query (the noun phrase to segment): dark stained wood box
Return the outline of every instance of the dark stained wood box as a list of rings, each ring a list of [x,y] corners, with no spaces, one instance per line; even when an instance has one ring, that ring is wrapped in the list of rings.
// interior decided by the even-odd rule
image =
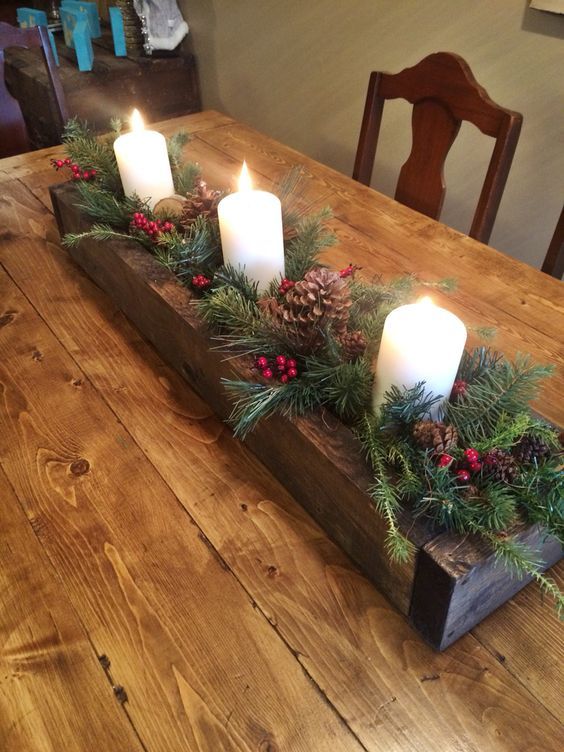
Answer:
[[[188,52],[168,57],[114,57],[110,33],[106,30],[102,38],[94,41],[94,66],[91,72],[79,72],[74,52],[63,44],[60,33],[56,35],[60,62],[59,72],[70,116],[76,116],[87,121],[95,130],[107,131],[109,120],[113,117],[127,118],[135,106],[139,109],[148,123],[201,111],[199,81],[195,56]],[[34,147],[41,148],[60,143],[60,135],[56,126],[57,120],[51,99],[45,67],[37,50],[9,49],[6,55],[6,82],[20,102]]]
[[[400,526],[416,547],[416,555],[404,565],[390,564],[384,546],[386,527],[366,492],[372,478],[353,433],[330,415],[320,414],[289,420],[279,418],[262,422],[246,441],[255,454],[399,609],[430,644],[441,651],[521,589],[528,581],[514,578],[496,561],[490,549],[481,541],[434,531],[405,511]],[[87,239],[69,252],[78,264],[107,293],[164,358],[207,401],[222,419],[228,416],[232,408],[219,378],[248,375],[248,366],[236,360],[226,360],[210,348],[209,334],[195,312],[191,293],[138,244],[128,241],[101,243]],[[51,196],[61,235],[86,229],[90,223],[74,208],[75,188],[68,184],[51,188]],[[518,530],[519,537],[542,552],[542,558],[550,567],[563,555],[559,543],[534,526]]]

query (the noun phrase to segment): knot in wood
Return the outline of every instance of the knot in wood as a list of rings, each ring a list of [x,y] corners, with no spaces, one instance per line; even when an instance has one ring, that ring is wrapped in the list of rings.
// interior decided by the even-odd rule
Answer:
[[[273,565],[269,565],[267,569],[267,575],[272,578],[277,577],[279,574],[279,568]]]
[[[15,317],[15,312],[9,311],[6,312],[0,315],[0,328],[12,323]]]
[[[71,473],[78,476],[85,474],[89,471],[90,465],[88,461],[83,458],[79,458],[71,463],[70,468]]]
[[[258,752],[279,752],[278,746],[275,742],[270,734],[261,740],[258,748]]]

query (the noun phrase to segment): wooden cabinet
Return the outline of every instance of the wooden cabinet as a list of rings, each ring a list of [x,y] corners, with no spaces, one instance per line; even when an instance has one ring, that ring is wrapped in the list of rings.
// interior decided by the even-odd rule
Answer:
[[[140,109],[147,123],[200,111],[201,107],[198,76],[195,57],[188,53],[165,57],[115,58],[110,33],[106,31],[102,39],[95,41],[95,60],[92,72],[78,72],[74,51],[67,48],[61,39],[57,39],[60,63],[59,71],[70,115],[75,115],[86,120],[98,130],[107,130],[110,117],[126,118],[134,107]],[[6,57],[6,76],[9,86],[21,103],[34,146],[38,148],[50,146],[61,141],[55,125],[45,69],[35,51],[10,50]]]

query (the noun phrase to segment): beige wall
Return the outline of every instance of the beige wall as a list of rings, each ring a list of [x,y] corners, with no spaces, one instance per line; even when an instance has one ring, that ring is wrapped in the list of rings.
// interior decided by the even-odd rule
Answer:
[[[540,265],[562,206],[564,166],[562,128],[564,73],[564,17],[530,10],[525,0],[276,0],[179,0],[191,28],[190,43],[198,58],[204,106],[219,109],[343,172],[351,174],[369,72],[374,69],[396,71],[413,64],[430,52],[445,50],[461,53],[494,100],[525,115],[523,129],[490,244],[534,265]],[[448,224],[467,232],[491,148],[491,141],[466,125],[448,158],[446,178],[449,189],[442,218]],[[409,112],[405,103],[391,102],[386,108],[373,185],[384,192],[393,193],[395,175],[409,147]]]

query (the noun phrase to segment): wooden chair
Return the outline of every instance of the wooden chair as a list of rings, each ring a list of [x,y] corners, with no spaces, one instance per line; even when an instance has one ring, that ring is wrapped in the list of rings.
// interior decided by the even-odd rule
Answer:
[[[477,83],[467,63],[459,56],[452,53],[440,52],[428,56],[416,65],[397,74],[372,72],[370,79],[354,168],[353,178],[366,185],[370,184],[384,103],[388,99],[403,98],[413,104],[412,121],[413,140],[411,153],[401,169],[395,195],[396,200],[434,219],[439,219],[445,195],[443,168],[448,153],[457,135],[462,121],[469,121],[485,134],[495,139],[495,144],[469,235],[483,242],[488,242],[512,161],[522,124],[522,115],[503,108],[493,102],[482,87]]]
[[[10,47],[40,48],[47,70],[50,87],[53,95],[57,114],[60,121],[59,126],[61,130],[68,117],[62,86],[57,71],[51,48],[47,28],[40,26],[27,29],[22,29],[0,21],[0,157],[5,157],[24,152],[29,151],[31,147],[27,130],[20,105],[16,99],[11,95],[6,86],[4,72],[4,50]]]
[[[560,280],[564,274],[564,208],[563,208],[556,226],[556,228],[543,263],[540,270],[555,277]]]

